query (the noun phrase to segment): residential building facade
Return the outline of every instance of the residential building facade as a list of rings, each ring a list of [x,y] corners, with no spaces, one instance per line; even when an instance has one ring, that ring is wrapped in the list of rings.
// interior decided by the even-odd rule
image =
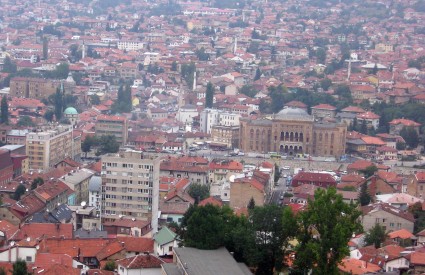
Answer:
[[[112,135],[116,137],[117,142],[123,145],[127,143],[128,133],[128,122],[126,117],[122,116],[99,115],[97,118],[96,127],[96,136],[108,135]]]
[[[152,227],[156,233],[158,225],[157,223],[159,199],[159,168],[160,158],[145,157],[141,151],[126,150],[128,151],[123,151],[118,154],[109,154],[102,157],[102,216],[106,219],[113,220],[125,216],[140,220],[152,220]]]

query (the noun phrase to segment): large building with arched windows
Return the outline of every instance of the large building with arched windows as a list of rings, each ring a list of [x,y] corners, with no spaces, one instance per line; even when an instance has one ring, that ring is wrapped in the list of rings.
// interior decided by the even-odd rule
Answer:
[[[240,149],[249,152],[257,152],[261,153],[274,152],[278,152],[282,154],[293,155],[302,153],[317,156],[333,156],[338,157],[344,154],[345,150],[346,136],[347,127],[344,123],[330,122],[316,122],[313,117],[304,110],[299,108],[287,107],[276,114],[270,115],[255,119],[249,118],[240,118]]]

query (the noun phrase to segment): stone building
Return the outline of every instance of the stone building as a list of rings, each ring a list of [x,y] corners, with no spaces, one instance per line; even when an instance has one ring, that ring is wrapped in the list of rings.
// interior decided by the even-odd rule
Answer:
[[[42,79],[42,78],[15,77],[13,77],[10,82],[10,95],[15,97],[34,98],[38,99],[45,98],[55,93],[57,88],[58,88],[60,83],[58,81]]]
[[[240,146],[239,148],[247,152],[258,152],[262,153],[273,152],[285,153],[289,155],[297,154],[301,153],[319,156],[342,156],[345,152],[345,143],[347,127],[345,123],[329,122],[315,122],[313,116],[309,115],[305,110],[299,108],[287,107],[280,111],[279,113],[255,119],[249,117],[240,119]]]

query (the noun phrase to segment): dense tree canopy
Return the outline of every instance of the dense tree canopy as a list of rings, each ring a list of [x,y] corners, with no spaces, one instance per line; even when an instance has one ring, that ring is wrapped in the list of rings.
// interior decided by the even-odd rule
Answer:
[[[0,123],[3,123],[8,124],[9,122],[9,115],[8,106],[9,108],[7,101],[7,97],[4,95],[1,100],[1,104],[0,106],[1,112],[0,119]]]
[[[387,235],[383,226],[381,226],[378,222],[377,224],[369,230],[366,234],[364,241],[366,245],[374,245],[376,249],[377,248],[380,248],[382,243],[385,241]]]
[[[344,202],[341,195],[337,194],[335,188],[330,188],[326,190],[321,189],[317,190],[314,196],[314,201],[309,200],[307,209],[299,214],[299,232],[297,236],[299,243],[295,250],[296,254],[294,265],[296,270],[301,274],[312,269],[312,274],[338,274],[338,264],[345,256],[349,255],[349,249],[347,244],[353,234],[362,231],[362,227],[358,220],[360,213],[355,206]]]
[[[112,113],[127,113],[131,112],[132,108],[132,100],[131,89],[130,85],[125,85],[125,88],[124,86],[120,86],[118,90],[118,93],[117,100],[112,104],[111,109]]]
[[[210,196],[209,189],[209,185],[197,183],[192,183],[189,188],[188,190],[188,194],[193,198],[195,199],[195,202],[196,204]]]

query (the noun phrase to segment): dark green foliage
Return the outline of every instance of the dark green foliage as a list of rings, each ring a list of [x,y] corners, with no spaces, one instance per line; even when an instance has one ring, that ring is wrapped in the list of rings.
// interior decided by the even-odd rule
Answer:
[[[347,243],[350,239],[353,233],[362,232],[362,227],[358,219],[361,213],[357,210],[355,206],[344,202],[341,195],[337,194],[335,188],[330,188],[326,190],[320,189],[315,192],[314,201],[309,200],[307,210],[298,214],[299,228],[297,239],[299,243],[295,249],[296,253],[294,264],[295,269],[300,273],[304,273],[312,270],[312,274],[339,274],[338,265],[345,256],[349,255],[349,250]]]
[[[44,117],[48,122],[52,122],[54,117],[54,113],[55,115],[54,111],[51,110],[47,110],[44,115]]]
[[[214,89],[214,88],[211,82],[208,82],[206,89],[205,107],[207,108],[211,108],[213,107]]]
[[[181,75],[185,81],[187,85],[190,89],[192,89],[194,80],[194,72],[196,71],[196,67],[194,63],[193,62],[189,64],[182,64],[181,67]]]
[[[22,195],[25,194],[26,190],[25,186],[22,184],[20,184],[16,189],[13,195],[13,199],[17,201],[19,201]]]
[[[173,61],[171,67],[171,71],[177,71],[177,62],[175,61]]]
[[[383,226],[382,226],[378,223],[373,227],[366,233],[365,238],[364,240],[366,245],[374,245],[376,249],[377,248],[380,248],[382,243],[385,241],[387,235]]]
[[[205,51],[205,48],[203,47],[200,48],[202,49],[196,50],[196,55],[200,61],[208,61],[209,59],[209,53],[208,55]]]
[[[12,62],[9,56],[6,56],[4,59],[3,69],[2,71],[6,73],[15,73],[17,72],[17,68],[15,63]]]
[[[370,196],[369,191],[367,187],[367,182],[363,183],[361,187],[360,186],[359,201],[361,206],[369,205],[369,204],[372,199]]]
[[[323,89],[324,91],[328,91],[328,90],[331,86],[332,85],[332,81],[328,78],[324,78],[326,79],[322,79],[320,82],[320,85]],[[350,95],[351,97],[351,92]]]
[[[25,261],[21,259],[18,259],[13,265],[12,275],[27,275],[29,274],[27,269],[27,265]]]
[[[96,155],[102,155],[108,153],[117,153],[119,149],[119,145],[120,146],[116,139],[117,138],[113,135],[102,135],[101,137],[96,139],[100,147],[99,147],[97,153],[96,151]]]
[[[88,153],[91,149],[91,147],[97,143],[97,139],[94,135],[94,137],[90,136],[86,136],[86,137],[82,143],[81,146],[81,148],[84,153]]]
[[[201,201],[209,197],[210,196],[209,189],[209,185],[196,183],[192,183],[189,188],[188,193],[191,197],[195,199],[195,203],[197,204]]]
[[[115,261],[111,260],[110,260],[105,264],[104,269],[104,270],[113,271],[115,270],[117,266],[116,265]]]
[[[186,228],[184,234],[182,235],[183,239],[183,244],[186,246],[202,249],[217,249],[225,244],[226,235],[230,232],[231,228],[229,221],[233,214],[231,209],[227,207],[220,208],[207,203],[207,206],[199,207],[194,207],[193,212],[189,211],[185,214],[184,223]]]
[[[364,178],[368,178],[375,174],[375,172],[379,169],[374,165],[372,165],[364,169],[359,171],[360,172],[366,177]]]
[[[420,201],[409,207],[409,212],[412,213],[415,219],[414,228],[414,234],[416,234],[421,231],[425,229],[425,211],[422,210],[422,203],[421,205]]]
[[[46,60],[48,59],[48,40],[45,36],[43,39],[43,59]],[[44,32],[44,28],[48,27],[47,26],[43,28],[43,30]]]
[[[35,125],[36,124],[32,121],[31,117],[24,115],[26,116],[21,116],[18,121],[17,124],[18,126],[27,127],[34,127]]]
[[[33,190],[39,186],[43,185],[44,184],[44,180],[40,177],[38,177],[34,179],[31,185],[31,190]]]
[[[281,172],[279,167],[277,163],[275,163],[274,170],[274,183],[276,184],[280,178],[281,176]]]
[[[7,97],[4,95],[2,98],[0,107],[1,111],[0,119],[0,123],[3,123],[8,124],[9,122],[9,113],[8,108]]]
[[[54,110],[56,121],[59,121],[62,117],[64,109],[64,105],[63,94],[62,92],[58,87],[54,96]]]
[[[93,95],[90,95],[90,103],[93,105],[99,105],[101,102],[99,96],[95,94],[91,94]]]
[[[117,100],[112,104],[111,109],[112,113],[127,113],[131,112],[132,108],[131,88],[129,85],[125,85],[125,87],[121,86],[118,90],[118,93]]]
[[[252,98],[255,97],[255,96],[258,92],[258,90],[257,90],[251,85],[246,84],[239,89],[239,93],[246,94],[244,95],[248,96]]]
[[[6,270],[2,267],[0,267],[0,275],[7,275]]]
[[[256,81],[260,79],[261,78],[261,74],[262,74],[260,69],[258,67],[257,69],[254,77],[254,81]]]
[[[247,207],[250,211],[251,210],[255,208],[255,201],[253,197],[251,197],[250,201],[248,203]]]
[[[400,136],[405,140],[407,145],[412,149],[414,149],[418,146],[419,142],[419,137],[417,131],[412,127],[403,127],[401,131],[400,132]]]
[[[47,71],[43,72],[43,76],[46,78],[53,79],[65,79],[68,77],[69,71],[69,65],[66,63],[60,63],[57,67],[56,65],[56,69],[52,71]]]

